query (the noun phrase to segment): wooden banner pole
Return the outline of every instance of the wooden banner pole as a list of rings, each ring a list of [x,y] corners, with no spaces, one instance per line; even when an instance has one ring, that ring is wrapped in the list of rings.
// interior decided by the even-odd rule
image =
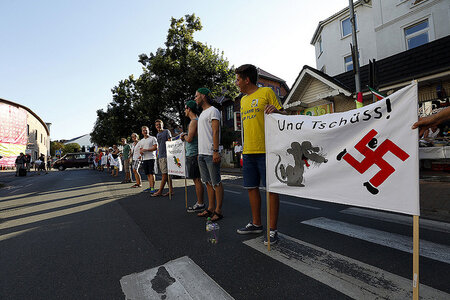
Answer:
[[[269,252],[271,250],[270,237],[270,200],[268,188],[266,186],[266,193],[267,217],[267,242],[268,240],[267,248]]]
[[[419,298],[419,216],[414,215],[413,218],[413,298],[414,300],[418,300]]]
[[[187,208],[187,181],[186,176],[184,180],[185,184],[185,196],[186,210]]]
[[[172,197],[173,187],[171,192],[170,186],[172,185],[171,177],[168,173],[168,177],[169,191],[169,200],[172,200]]]

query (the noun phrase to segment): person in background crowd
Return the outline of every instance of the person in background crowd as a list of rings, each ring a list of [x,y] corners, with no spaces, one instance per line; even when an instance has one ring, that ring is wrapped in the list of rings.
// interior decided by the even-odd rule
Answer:
[[[111,160],[112,174],[110,174],[114,177],[117,177],[119,172],[122,171],[122,164],[120,156],[120,150],[119,150],[117,145],[113,145],[113,150],[111,154]]]
[[[108,156],[109,152],[106,148],[102,156],[101,163],[101,171],[104,171],[106,167],[107,169],[108,163]],[[107,171],[109,172],[108,168]]]
[[[198,136],[197,132],[198,118],[198,111],[196,102],[192,100],[186,101],[185,110],[185,116],[189,118],[190,122],[188,126],[188,132],[181,134],[181,139],[186,142],[186,157],[187,177],[193,180],[195,187],[197,198],[197,202],[192,206],[188,207],[187,212],[199,212],[204,210],[205,208],[203,197],[204,192],[202,183],[200,177],[200,173],[198,163]]]
[[[53,157],[49,156],[47,158],[47,170],[50,171],[52,166],[52,158]]]
[[[19,176],[19,171],[21,168],[25,168],[25,165],[27,160],[23,153],[21,152],[19,156],[16,158],[15,162],[16,168],[16,172],[15,176]]]
[[[201,217],[211,217],[211,221],[217,221],[223,218],[222,212],[223,192],[224,194],[223,186],[221,182],[220,166],[221,158],[219,151],[220,135],[220,122],[221,116],[219,111],[212,105],[209,88],[200,88],[196,91],[195,100],[198,106],[202,108],[202,112],[200,115],[198,122],[198,161],[202,182],[206,184],[208,197],[208,209],[197,215]]]
[[[40,175],[41,170],[46,172],[44,173],[47,174],[49,173],[46,171],[45,158],[45,157],[42,153],[38,159],[35,164],[37,165],[37,174]]]
[[[236,141],[235,144],[234,151],[236,159],[237,164],[240,168],[241,167],[240,163],[241,159],[241,155],[242,155],[243,148],[239,143],[239,141]]]
[[[141,187],[141,177],[139,173],[139,169],[141,162],[141,155],[139,149],[138,147],[137,149],[137,145],[139,141],[139,135],[136,133],[132,133],[131,137],[133,142],[131,146],[132,170],[135,177],[135,179],[136,183],[131,187],[134,188]]]
[[[167,159],[166,146],[166,141],[171,141],[171,134],[169,130],[163,128],[163,121],[158,119],[155,122],[155,126],[158,132],[157,136],[158,148],[158,161],[160,170],[162,174],[162,177],[159,190],[151,196],[168,196],[169,194],[173,194],[172,182],[168,178]],[[164,194],[163,193],[164,188],[167,181],[168,181],[169,191],[168,193]]]
[[[25,161],[27,172],[30,172],[32,163],[32,158],[30,154],[26,154],[25,157]]]
[[[244,227],[237,230],[239,234],[261,233],[264,230],[261,222],[261,197],[259,189],[260,182],[265,188],[266,184],[266,172],[264,124],[264,114],[277,113],[281,113],[282,108],[275,94],[270,87],[257,87],[258,71],[254,65],[243,65],[236,69],[236,84],[239,88],[241,93],[245,94],[241,100],[241,112],[243,136],[243,168],[244,186],[248,191],[252,215],[252,221]],[[270,217],[270,243],[274,244],[278,242],[277,224],[279,208],[279,195],[275,193],[269,193]],[[267,240],[264,244],[268,244]]]
[[[97,158],[98,160],[98,165],[99,165],[98,169],[99,171],[103,171],[103,167],[104,167],[103,163],[104,159],[103,156],[104,158],[104,153],[102,149],[99,149],[99,154]]]
[[[154,192],[155,179],[154,176],[154,169],[156,158],[155,152],[158,148],[157,141],[155,137],[150,135],[149,127],[145,126],[141,127],[143,138],[138,142],[137,147],[142,159],[142,166],[144,170],[145,175],[147,175],[148,180],[149,184],[149,188],[148,188],[143,191],[147,192]]]
[[[130,155],[131,147],[127,142],[126,138],[121,138],[121,142],[123,146],[122,155],[124,169],[125,175],[125,179],[120,183],[131,183],[130,164],[131,159]]]

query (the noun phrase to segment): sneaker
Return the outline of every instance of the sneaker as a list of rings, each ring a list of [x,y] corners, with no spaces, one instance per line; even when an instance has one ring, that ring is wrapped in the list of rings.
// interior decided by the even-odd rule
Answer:
[[[187,212],[200,212],[204,210],[205,208],[205,204],[200,204],[196,203],[192,206],[190,206],[187,208]]]
[[[155,189],[153,188],[149,188],[142,190],[145,192],[151,192],[151,193],[155,192]]]
[[[262,233],[263,231],[263,226],[256,226],[250,222],[244,227],[237,230],[237,233],[242,234],[249,234],[256,233],[254,234]]]
[[[277,230],[270,230],[270,243],[271,245],[275,244],[279,241],[278,234]],[[267,236],[267,234],[264,241],[265,246],[266,245],[268,245]]]

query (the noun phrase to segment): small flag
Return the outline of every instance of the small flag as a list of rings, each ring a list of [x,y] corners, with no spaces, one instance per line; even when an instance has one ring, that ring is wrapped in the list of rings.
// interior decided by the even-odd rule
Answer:
[[[356,108],[360,108],[363,107],[363,103],[362,94],[360,91],[357,96],[356,104]]]
[[[378,100],[380,100],[386,97],[386,96],[382,94],[376,90],[368,86],[369,89],[372,93],[377,99]]]

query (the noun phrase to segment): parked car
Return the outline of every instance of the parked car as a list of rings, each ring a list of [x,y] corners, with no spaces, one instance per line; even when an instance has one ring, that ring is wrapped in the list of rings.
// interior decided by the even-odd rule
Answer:
[[[95,152],[78,152],[76,153],[69,153],[65,155],[61,158],[57,160],[53,163],[53,168],[62,171],[66,169],[67,168],[74,168],[89,167],[92,163],[92,156]]]

